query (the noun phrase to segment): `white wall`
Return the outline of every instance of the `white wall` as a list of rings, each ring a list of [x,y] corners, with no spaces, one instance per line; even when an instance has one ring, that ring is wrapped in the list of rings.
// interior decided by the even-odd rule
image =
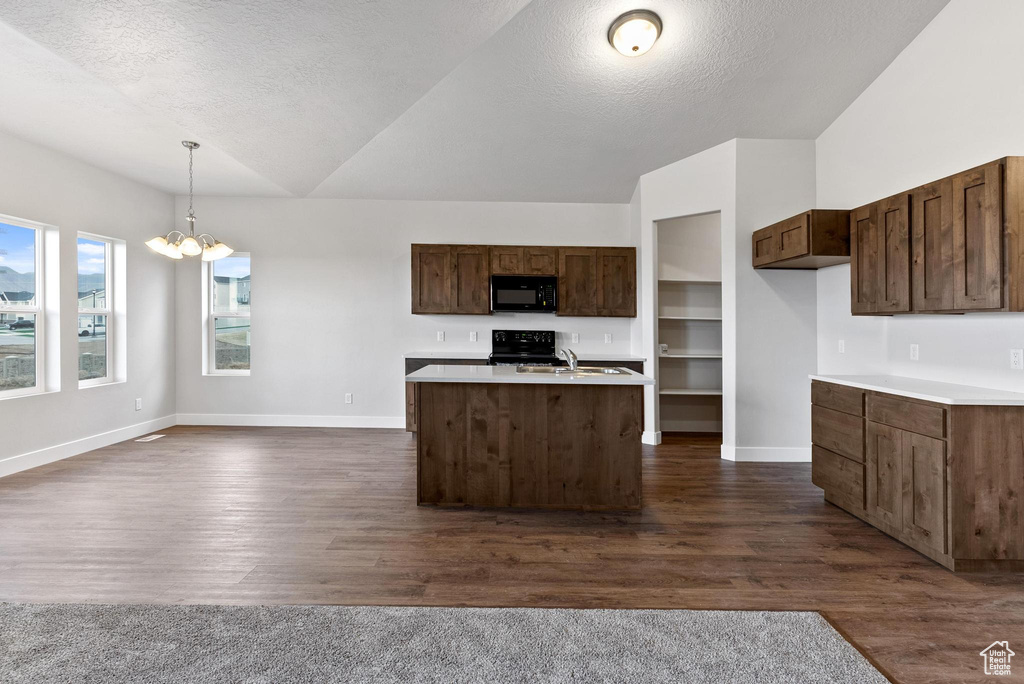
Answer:
[[[639,195],[640,268],[637,276],[641,286],[640,324],[642,336],[641,352],[647,359],[645,373],[657,379],[658,310],[657,291],[658,267],[658,221],[684,216],[721,212],[722,239],[723,353],[723,403],[722,407],[723,445],[735,446],[735,430],[735,262],[723,256],[734,253],[736,248],[735,215],[736,193],[736,140],[720,145],[641,176]],[[660,442],[660,405],[657,385],[645,387],[644,441],[652,445]]]
[[[700,280],[721,281],[721,215],[716,213],[702,215],[669,219],[658,222],[658,277],[662,279],[679,280]]]
[[[815,279],[813,273],[755,271],[751,266],[751,235],[754,230],[815,206],[815,162],[813,141],[737,139],[711,149],[641,177],[642,280],[646,289],[642,298],[643,351],[649,358],[649,375],[657,362],[657,269],[658,239],[655,221],[721,210],[723,376],[722,457],[739,460],[809,460],[809,383],[807,375],[816,371],[816,328]],[[655,386],[648,391],[644,441],[657,442],[660,418]]]
[[[1024,62],[1024,44],[1019,35],[1024,22],[1024,3],[1017,0],[953,0],[880,76],[817,140],[817,205],[822,208],[855,207],[1006,155],[1024,155],[1024,128],[1021,124],[1024,101],[1021,73]],[[1024,391],[1024,373],[1009,371],[1009,349],[1024,347],[1024,314],[971,314],[960,316],[907,316],[854,318],[850,316],[849,267],[826,268],[818,272],[819,368],[822,373],[880,372],[1006,389]],[[920,344],[920,362],[909,361],[909,344]],[[846,355],[838,355],[838,339],[846,340]]]
[[[755,270],[752,266],[752,232],[815,206],[815,149],[813,141],[740,139],[737,146],[735,277],[736,297],[736,383],[737,411],[735,459],[740,460],[810,460],[810,375],[816,371],[816,281],[814,271],[782,270]]]
[[[404,426],[404,353],[412,351],[490,352],[490,330],[497,328],[553,329],[560,333],[558,343],[590,356],[630,354],[631,319],[575,318],[538,314],[507,314],[488,316],[424,316],[411,314],[410,243],[630,245],[629,205],[601,205],[293,199],[201,198],[195,201],[199,227],[241,251],[251,252],[253,281],[251,377],[202,376],[201,372],[200,271],[198,262],[183,262],[177,266],[177,409],[183,421],[207,420],[196,415],[218,415],[221,422]],[[568,334],[580,332],[580,344],[570,344]],[[186,199],[178,198],[178,216],[184,213]],[[351,406],[342,402],[347,391],[355,396]],[[435,341],[438,330],[445,331],[445,343]],[[478,332],[478,342],[469,342],[469,331]],[[603,342],[605,332],[613,335],[611,345]]]
[[[175,393],[174,336],[174,269],[169,260],[151,253],[142,241],[169,229],[173,213],[173,197],[39,146],[0,132],[0,213],[58,226],[60,234],[60,392],[0,400],[0,475],[101,446],[173,423]],[[77,232],[82,231],[127,240],[128,377],[124,383],[79,389],[77,352]],[[144,399],[142,412],[133,410],[136,397]]]

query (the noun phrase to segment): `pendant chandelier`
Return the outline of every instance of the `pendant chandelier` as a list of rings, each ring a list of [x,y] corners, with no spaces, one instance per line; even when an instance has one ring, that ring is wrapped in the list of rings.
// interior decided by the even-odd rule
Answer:
[[[196,256],[202,254],[202,261],[212,261],[231,255],[234,250],[226,245],[214,239],[211,235],[204,233],[197,236],[195,232],[195,217],[193,209],[193,151],[199,147],[199,143],[191,141],[182,141],[182,145],[189,150],[189,210],[186,218],[189,223],[189,231],[187,235],[181,231],[173,230],[165,236],[158,236],[144,243],[153,250],[170,258],[179,260],[186,256]]]

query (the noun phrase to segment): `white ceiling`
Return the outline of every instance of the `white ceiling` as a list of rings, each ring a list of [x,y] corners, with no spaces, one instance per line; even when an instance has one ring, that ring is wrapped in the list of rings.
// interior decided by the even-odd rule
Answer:
[[[184,138],[199,140],[195,178],[200,194],[359,198],[628,202],[639,175],[734,137],[815,138],[892,60],[949,0],[526,0],[230,0],[166,0],[160,3],[100,0],[4,0],[0,5],[0,128],[174,193],[186,189]],[[643,58],[622,58],[606,42],[607,27],[619,13],[640,6],[659,12],[665,25],[661,41]]]

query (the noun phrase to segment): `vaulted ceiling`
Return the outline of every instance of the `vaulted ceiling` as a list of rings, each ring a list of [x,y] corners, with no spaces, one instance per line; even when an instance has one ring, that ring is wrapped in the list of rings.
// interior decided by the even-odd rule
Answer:
[[[3,0],[0,13],[0,129],[174,193],[186,189],[184,138],[197,140],[196,183],[201,194],[346,198],[626,202],[641,174],[734,137],[813,138],[820,134],[928,23],[949,0],[472,0],[162,0]],[[662,38],[641,58],[622,57],[606,42],[607,27],[618,14],[637,7],[655,10],[664,22]]]

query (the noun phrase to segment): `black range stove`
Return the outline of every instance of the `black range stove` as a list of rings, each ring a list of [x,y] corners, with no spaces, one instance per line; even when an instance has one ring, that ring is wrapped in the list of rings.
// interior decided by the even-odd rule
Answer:
[[[492,335],[492,351],[487,362],[491,365],[561,365],[555,351],[555,331],[499,330],[493,330]]]

